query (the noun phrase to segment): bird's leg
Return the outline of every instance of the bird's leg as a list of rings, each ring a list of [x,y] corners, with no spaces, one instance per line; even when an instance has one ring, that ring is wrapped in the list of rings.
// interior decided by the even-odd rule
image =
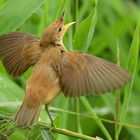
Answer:
[[[55,128],[55,125],[53,120],[48,109],[48,105],[45,105],[45,109],[48,115],[51,122],[51,127],[49,131],[49,132]]]

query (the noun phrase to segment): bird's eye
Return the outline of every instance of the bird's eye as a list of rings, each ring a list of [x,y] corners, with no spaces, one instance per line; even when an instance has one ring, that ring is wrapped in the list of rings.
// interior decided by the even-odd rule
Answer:
[[[62,27],[60,27],[58,31],[61,32],[62,31]]]

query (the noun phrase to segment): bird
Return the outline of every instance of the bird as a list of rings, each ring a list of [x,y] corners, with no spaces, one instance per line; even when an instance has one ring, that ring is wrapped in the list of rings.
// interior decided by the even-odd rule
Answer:
[[[102,58],[83,52],[76,50],[68,51],[63,43],[63,36],[67,31],[75,22],[67,23],[69,24],[64,25],[64,19],[65,11],[60,17],[46,28],[40,37],[36,36],[32,34],[19,32],[13,32],[6,34],[0,36],[0,57],[7,72],[14,77],[20,76],[30,67],[32,67],[32,73],[27,82],[26,89],[26,93],[22,104],[15,115],[14,120],[17,125],[22,126],[29,126],[31,127],[37,124],[42,105],[45,105],[45,108],[53,124],[53,120],[52,120],[48,110],[49,105],[62,93],[67,97],[74,97],[72,98],[94,94],[99,95],[120,88],[128,83],[131,79],[131,77],[127,70],[117,65]]]

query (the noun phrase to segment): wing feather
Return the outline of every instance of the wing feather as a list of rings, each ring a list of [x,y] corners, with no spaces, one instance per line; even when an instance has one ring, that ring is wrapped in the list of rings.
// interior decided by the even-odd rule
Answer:
[[[7,71],[7,72],[13,76],[19,76],[25,72],[29,67],[35,64],[38,60],[40,56],[41,49],[39,45],[39,38],[33,35],[25,33],[18,32],[14,32],[9,34],[0,36],[0,58],[1,58],[4,65]]]
[[[105,60],[95,56],[90,55],[76,51],[71,51],[73,52],[68,52],[64,53],[62,60],[62,62],[60,68],[60,82],[62,90],[63,91],[65,96],[74,97],[78,97],[82,95],[88,95],[92,93],[94,93],[98,94],[108,92],[121,87],[129,82],[131,78],[127,71],[117,65]]]

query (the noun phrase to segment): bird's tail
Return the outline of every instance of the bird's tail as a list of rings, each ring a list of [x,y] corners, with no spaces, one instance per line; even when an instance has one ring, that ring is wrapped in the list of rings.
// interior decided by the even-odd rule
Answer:
[[[14,121],[15,121],[17,125],[22,126],[33,126],[35,123],[36,125],[36,123],[38,119],[41,107],[41,105],[37,105],[33,107],[31,107],[26,104],[25,103],[24,101],[23,103],[18,111],[15,116]]]

